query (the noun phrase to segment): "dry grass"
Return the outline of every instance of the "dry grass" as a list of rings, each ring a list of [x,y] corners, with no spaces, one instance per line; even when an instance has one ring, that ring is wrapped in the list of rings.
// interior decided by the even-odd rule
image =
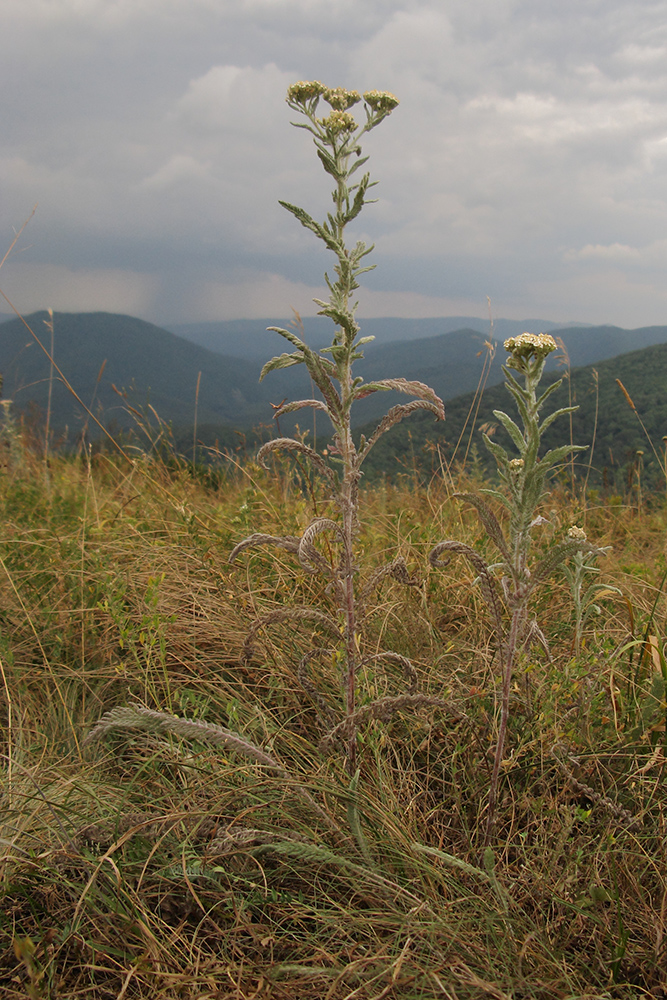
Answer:
[[[442,483],[379,486],[362,497],[362,575],[400,554],[410,573],[410,585],[385,578],[369,604],[363,628],[369,652],[392,648],[416,664],[420,692],[446,700],[455,713],[425,708],[370,722],[361,730],[358,786],[347,776],[343,756],[318,749],[327,721],[297,679],[299,659],[330,641],[316,623],[285,621],[260,629],[252,659],[240,657],[251,621],[296,603],[332,610],[331,599],[283,553],[254,552],[233,568],[226,562],[233,545],[252,530],[300,535],[312,515],[312,502],[285,464],[274,478],[250,467],[213,487],[155,462],[131,467],[105,454],[83,463],[52,457],[49,479],[27,453],[21,466],[2,472],[0,743],[0,993],[3,998],[122,998],[379,1000],[383,998],[661,998],[666,987],[667,883],[664,846],[665,690],[654,645],[622,649],[646,632],[664,641],[665,508],[633,512],[602,503],[584,513],[589,539],[614,546],[603,575],[624,592],[602,601],[578,659],[573,657],[571,610],[563,580],[551,583],[534,609],[552,644],[553,664],[533,649],[517,672],[494,846],[482,851],[485,805],[493,755],[497,682],[494,637],[470,571],[455,560],[445,572],[428,572],[426,554],[441,537],[456,537],[486,551],[475,516],[448,498]],[[118,731],[87,747],[82,739],[107,710],[132,703],[225,727],[262,748],[287,770],[292,780],[227,748],[183,740],[168,732]],[[397,665],[372,661],[359,678],[359,704],[400,695],[406,685]],[[332,710],[340,714],[340,662],[324,653],[309,663],[311,679]],[[567,525],[582,514],[581,504],[555,491],[552,516]]]

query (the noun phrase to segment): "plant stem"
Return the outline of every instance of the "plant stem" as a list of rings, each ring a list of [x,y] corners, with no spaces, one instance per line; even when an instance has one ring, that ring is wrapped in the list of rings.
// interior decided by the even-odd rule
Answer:
[[[506,646],[501,641],[500,646],[501,664],[504,659],[503,668],[503,677],[501,701],[501,711],[498,735],[487,805],[487,821],[484,846],[488,846],[492,837],[495,821],[499,775],[503,757],[509,718],[509,708],[512,676],[517,646],[525,621],[525,610],[524,606],[518,606],[513,612],[509,634]]]

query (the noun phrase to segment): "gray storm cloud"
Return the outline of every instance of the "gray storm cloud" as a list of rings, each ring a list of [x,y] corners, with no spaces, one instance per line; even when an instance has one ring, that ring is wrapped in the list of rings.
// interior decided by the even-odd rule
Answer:
[[[364,211],[357,236],[376,243],[376,265],[361,296],[361,315],[442,315],[483,312],[490,294],[496,315],[531,315],[633,326],[666,322],[665,274],[667,225],[667,21],[663,5],[646,2],[514,2],[510,0],[332,3],[321,0],[87,0],[8,0],[0,11],[0,72],[3,78],[1,178],[3,232],[0,256],[36,202],[38,207],[20,246],[0,273],[0,286],[22,312],[45,307],[132,312],[161,323],[288,314],[291,306],[312,314],[328,261],[308,235],[278,205],[279,198],[302,204],[316,216],[329,210],[329,186],[306,133],[290,128],[284,91],[293,80],[318,78],[332,85],[388,89],[400,97],[401,106],[366,143],[379,202]]]

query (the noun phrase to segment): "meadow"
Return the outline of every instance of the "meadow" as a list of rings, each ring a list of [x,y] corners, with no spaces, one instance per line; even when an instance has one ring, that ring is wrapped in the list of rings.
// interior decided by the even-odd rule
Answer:
[[[499,679],[493,623],[467,564],[456,560],[446,571],[429,568],[427,553],[442,538],[456,535],[484,555],[490,545],[473,509],[451,497],[453,482],[403,479],[362,489],[359,545],[366,574],[399,554],[406,561],[403,579],[385,576],[363,616],[364,643],[374,651],[389,646],[414,664],[417,691],[447,702],[443,708],[415,706],[360,725],[357,777],[350,778],[344,754],[322,746],[327,714],[340,694],[340,663],[329,654],[310,661],[320,695],[316,701],[299,680],[298,664],[313,647],[324,649],[329,639],[318,624],[270,617],[291,604],[332,607],[320,581],[302,572],[290,553],[255,552],[242,563],[228,564],[232,546],[254,526],[274,535],[297,535],[332,503],[304,464],[278,458],[270,471],[223,461],[215,474],[150,456],[127,459],[110,449],[88,457],[51,456],[47,468],[39,451],[13,438],[2,473],[2,640],[2,807],[0,813],[0,983],[5,997],[243,998],[636,997],[663,995],[667,898],[664,849],[665,669],[664,653],[665,503],[657,494],[639,510],[617,498],[593,505],[556,487],[549,496],[546,535],[577,521],[609,554],[601,561],[603,589],[582,631],[577,654],[571,589],[562,573],[540,592],[533,610],[549,642],[552,660],[536,647],[524,651],[515,672],[494,839],[484,848],[484,826],[496,728]],[[129,704],[214,724],[264,750],[272,763],[251,758],[241,747],[163,731],[117,728],[85,743],[104,713]],[[367,662],[359,680],[361,706],[406,690],[401,670]],[[480,487],[461,469],[454,484],[467,492]],[[265,621],[249,651],[246,637],[256,620]]]

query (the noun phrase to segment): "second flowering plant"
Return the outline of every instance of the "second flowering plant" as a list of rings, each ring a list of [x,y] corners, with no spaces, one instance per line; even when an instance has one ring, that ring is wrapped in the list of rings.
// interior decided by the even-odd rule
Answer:
[[[486,843],[490,840],[494,825],[498,784],[508,725],[511,682],[518,653],[522,646],[536,640],[548,651],[546,640],[537,623],[529,617],[530,601],[536,589],[570,557],[580,553],[602,555],[606,551],[589,544],[583,531],[571,531],[564,540],[554,543],[540,560],[533,564],[530,558],[533,531],[547,522],[539,512],[549,474],[572,453],[586,449],[581,446],[570,444],[555,448],[540,457],[540,443],[544,431],[559,417],[573,411],[577,407],[560,407],[541,419],[541,410],[548,399],[562,385],[562,380],[555,381],[539,395],[538,390],[548,355],[556,349],[556,341],[548,334],[524,333],[505,341],[504,346],[509,356],[504,371],[507,387],[516,404],[521,426],[504,411],[495,410],[494,415],[507,432],[519,455],[511,458],[505,448],[484,434],[484,442],[496,461],[501,489],[486,489],[481,492],[499,503],[508,516],[506,529],[484,497],[474,494],[454,494],[475,507],[485,532],[499,551],[500,561],[490,566],[476,550],[461,542],[450,540],[440,542],[430,553],[430,563],[441,568],[450,560],[441,558],[445,552],[459,553],[467,559],[477,574],[482,594],[491,613],[496,631],[501,672],[500,718],[487,809]]]

